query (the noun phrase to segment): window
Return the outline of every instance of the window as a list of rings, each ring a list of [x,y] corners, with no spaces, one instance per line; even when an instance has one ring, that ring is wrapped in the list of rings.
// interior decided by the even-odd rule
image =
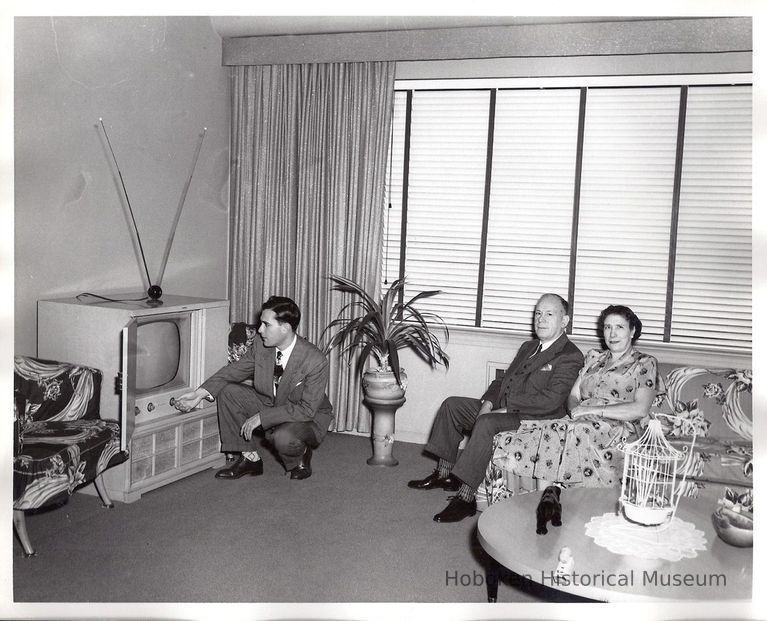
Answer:
[[[529,330],[532,319],[531,310],[542,291],[567,292],[569,269],[580,92],[576,89],[542,91],[500,91],[497,96],[493,148],[492,174],[487,233],[487,253],[481,312],[481,326]]]
[[[449,324],[526,331],[531,329],[531,309],[541,292],[556,291],[572,302],[571,332],[594,337],[598,312],[609,303],[629,304],[642,319],[644,340],[749,350],[751,346],[751,86],[747,84],[710,84],[695,78],[681,84],[526,86],[517,89],[491,83],[466,88],[406,88],[395,92],[383,268],[385,282],[406,275],[408,296],[427,289],[441,289],[443,294],[423,301],[425,309],[439,313]]]
[[[677,239],[671,341],[685,343],[709,342],[725,345],[736,344],[744,348],[751,348],[752,269],[751,240],[751,162],[752,144],[750,87],[691,88],[688,97]]]
[[[582,177],[575,272],[576,301],[572,318],[574,334],[593,333],[595,317],[612,300],[630,306],[643,321],[643,335],[646,340],[662,338],[665,324],[665,310],[679,109],[679,88],[598,89],[588,92],[585,119]]]

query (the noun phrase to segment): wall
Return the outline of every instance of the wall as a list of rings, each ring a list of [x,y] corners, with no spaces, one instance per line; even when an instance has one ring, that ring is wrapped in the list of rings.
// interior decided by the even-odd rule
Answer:
[[[122,190],[98,120],[102,118],[121,170],[134,213],[152,280],[156,280],[184,184],[189,176],[199,135],[208,128],[161,285],[167,293],[227,298],[228,172],[229,116],[228,69],[221,66],[221,41],[207,17],[20,17],[15,19],[15,152],[15,352],[22,354],[36,354],[36,300],[85,292],[146,291],[146,277],[134,244]]]

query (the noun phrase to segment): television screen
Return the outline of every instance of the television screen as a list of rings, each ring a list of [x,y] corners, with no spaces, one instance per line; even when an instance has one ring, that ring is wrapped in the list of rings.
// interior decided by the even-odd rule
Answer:
[[[137,393],[145,392],[168,385],[172,386],[177,378],[182,361],[182,337],[179,318],[168,318],[144,321],[138,324],[136,336],[136,389]]]

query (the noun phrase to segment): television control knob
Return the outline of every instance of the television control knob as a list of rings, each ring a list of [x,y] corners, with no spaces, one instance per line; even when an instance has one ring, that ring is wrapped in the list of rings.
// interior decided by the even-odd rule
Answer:
[[[134,408],[134,415],[140,415],[141,413],[140,407],[136,406]]]
[[[148,412],[152,412],[155,408],[154,404],[151,402],[150,401],[147,405],[147,410]]]
[[[173,407],[175,406],[175,397],[171,397],[169,401],[169,405]]]

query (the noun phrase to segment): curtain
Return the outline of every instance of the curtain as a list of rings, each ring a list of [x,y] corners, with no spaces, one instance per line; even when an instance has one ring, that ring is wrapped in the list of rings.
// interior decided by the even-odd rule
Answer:
[[[389,145],[395,64],[391,62],[239,66],[233,69],[232,129],[231,244],[230,292],[232,320],[254,322],[261,304],[271,295],[284,295],[294,299],[303,312],[299,333],[318,346],[324,328],[338,313],[345,302],[339,292],[331,292],[328,276],[336,273],[361,283],[371,294],[380,290],[386,163]],[[335,411],[334,431],[370,431],[370,413],[362,406],[359,377],[335,351],[330,353],[330,378],[329,395]]]

